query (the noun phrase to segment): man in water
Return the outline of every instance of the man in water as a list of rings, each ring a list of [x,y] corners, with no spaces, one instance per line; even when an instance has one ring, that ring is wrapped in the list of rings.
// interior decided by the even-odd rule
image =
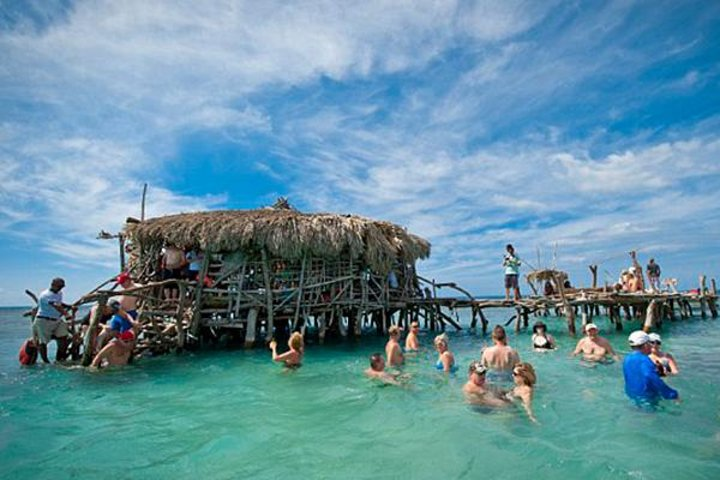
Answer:
[[[402,349],[399,343],[400,333],[400,328],[396,325],[394,325],[389,328],[388,332],[390,337],[386,345],[385,351],[387,360],[387,366],[394,367],[401,366],[404,362],[404,356],[402,352]]]
[[[469,365],[468,372],[468,380],[462,389],[468,403],[476,405],[482,405],[496,407],[508,406],[509,402],[501,398],[498,393],[487,387],[486,379],[487,368],[479,361],[474,361]]]
[[[419,331],[419,323],[415,321],[410,324],[410,331],[406,337],[405,348],[407,352],[419,350],[419,344],[417,335]]]
[[[121,308],[129,315],[131,316],[133,320],[137,320],[138,316],[137,306],[138,298],[137,296],[123,294],[119,300]],[[134,282],[129,272],[123,272],[117,276],[116,281],[124,290],[126,290],[143,286]]]
[[[506,295],[505,296],[506,301],[510,299],[510,290],[513,289],[514,293],[514,300],[520,300],[520,293],[518,279],[521,262],[515,254],[514,247],[509,243],[506,247],[506,253],[504,257],[503,264],[505,271],[505,283],[504,281]]]
[[[385,361],[383,357],[380,353],[375,353],[370,356],[370,368],[365,370],[365,375],[370,378],[379,380],[388,384],[398,385],[401,384],[397,381],[396,377],[389,373],[385,369]]]
[[[623,364],[623,370],[625,382],[625,392],[632,400],[655,403],[661,398],[679,400],[679,393],[665,384],[658,374],[656,366],[648,356],[652,350],[649,335],[642,331],[635,331],[630,334],[628,340],[633,352],[625,357]]]
[[[584,360],[591,362],[603,362],[608,356],[617,361],[619,357],[613,349],[609,342],[604,338],[598,335],[599,328],[594,323],[588,323],[585,327],[586,337],[579,340],[575,349],[572,354],[572,357],[582,353]]]
[[[113,301],[108,304],[113,314],[102,335],[109,335],[113,337],[98,353],[93,360],[92,366],[97,367],[101,367],[105,362],[110,365],[123,365],[128,364],[135,345],[135,333],[133,329],[139,325],[124,311],[118,301]]]
[[[62,278],[54,278],[51,283],[50,288],[42,292],[38,299],[38,309],[32,325],[32,334],[37,343],[39,352],[43,362],[50,363],[47,354],[47,344],[54,338],[57,342],[56,361],[62,361],[67,358],[67,348],[69,344],[70,333],[62,317],[72,319],[75,311],[68,305],[63,304],[62,290],[66,284]]]
[[[498,325],[494,327],[492,334],[494,345],[483,350],[481,357],[481,364],[492,371],[491,373],[499,380],[512,381],[512,370],[515,364],[520,363],[520,358],[518,352],[507,344],[507,339],[505,330],[502,326]]]

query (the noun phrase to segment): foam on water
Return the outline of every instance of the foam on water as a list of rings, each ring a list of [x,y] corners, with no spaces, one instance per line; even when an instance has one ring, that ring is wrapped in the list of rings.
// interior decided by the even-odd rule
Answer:
[[[565,334],[560,321],[547,321],[560,346],[559,352],[532,353],[528,333],[510,339],[525,360],[535,364],[539,379],[534,408],[541,425],[532,425],[520,409],[483,413],[466,406],[461,395],[465,367],[489,340],[467,333],[451,334],[451,347],[461,368],[457,376],[448,378],[434,370],[436,354],[427,348],[409,361],[405,370],[413,375],[408,388],[381,387],[363,378],[369,353],[383,350],[383,340],[373,338],[322,347],[309,345],[302,369],[289,373],[270,362],[269,351],[210,351],[145,359],[130,367],[96,373],[50,366],[22,369],[17,362],[17,350],[28,330],[28,320],[20,318],[20,310],[0,310],[0,469],[4,478],[102,478],[277,478],[283,475],[304,478],[477,478],[495,475],[501,478],[665,479],[678,478],[720,478],[720,322],[696,320],[668,325],[663,333],[665,349],[676,354],[683,372],[670,383],[681,392],[682,404],[666,403],[655,413],[646,413],[630,405],[623,395],[621,363],[590,368],[569,357],[576,341]],[[619,352],[625,352],[625,334],[616,335],[602,319],[599,324]],[[495,312],[490,322],[503,322],[511,313]],[[432,340],[424,335],[422,342],[429,346]]]

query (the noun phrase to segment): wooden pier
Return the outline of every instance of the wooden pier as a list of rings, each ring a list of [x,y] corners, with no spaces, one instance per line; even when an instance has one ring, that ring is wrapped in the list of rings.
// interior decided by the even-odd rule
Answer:
[[[663,322],[697,316],[718,318],[715,279],[708,288],[703,275],[695,292],[621,293],[610,287],[595,287],[597,267],[591,266],[592,288],[565,288],[563,273],[554,271],[532,272],[536,280],[552,280],[556,293],[548,296],[535,295],[517,300],[477,298],[455,283],[439,283],[416,274],[416,261],[430,255],[430,243],[393,224],[349,215],[302,214],[281,201],[275,207],[259,210],[208,212],[176,215],[143,221],[130,219],[120,238],[128,263],[121,256],[122,270],[129,272],[140,285],[120,292],[112,278],[81,298],[76,305],[95,303],[103,307],[110,298],[121,294],[138,297],[141,329],[136,348],[161,353],[200,346],[224,338],[246,347],[265,345],[272,337],[287,337],[292,331],[313,332],[321,344],[327,336],[350,337],[372,331],[382,336],[393,323],[405,327],[415,320],[428,330],[461,329],[459,311],[470,317],[470,328],[487,333],[489,324],[486,313],[489,309],[514,309],[513,324],[517,332],[529,326],[531,316],[554,316],[565,319],[570,334],[600,315],[606,315],[619,331],[625,322],[640,321],[645,330],[660,327]],[[203,252],[197,279],[160,279],[162,249],[171,246]],[[101,308],[97,308],[86,333],[83,363],[89,364],[92,353],[91,343],[98,328]],[[165,298],[164,289],[177,289],[176,298]]]

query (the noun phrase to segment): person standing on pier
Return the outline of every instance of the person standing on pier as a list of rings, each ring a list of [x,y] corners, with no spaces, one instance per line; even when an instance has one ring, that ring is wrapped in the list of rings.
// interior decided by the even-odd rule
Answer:
[[[625,357],[623,368],[625,383],[625,391],[628,397],[638,402],[646,402],[654,405],[661,398],[679,400],[679,393],[663,382],[659,375],[655,365],[649,356],[652,348],[649,335],[640,330],[631,333],[628,340],[633,352]]]
[[[32,325],[32,333],[38,347],[39,352],[43,362],[50,363],[47,354],[47,344],[54,338],[57,342],[56,361],[66,360],[70,334],[67,326],[61,317],[72,319],[75,311],[68,305],[63,304],[62,290],[66,282],[61,278],[54,278],[51,283],[50,288],[42,292],[38,299],[38,309]]]
[[[506,247],[506,253],[504,257],[503,264],[505,271],[505,299],[510,300],[510,290],[514,290],[514,299],[517,300],[521,299],[518,280],[520,267],[521,263],[515,253],[514,248],[510,243]]]
[[[388,330],[389,338],[385,349],[387,366],[392,367],[396,367],[401,366],[404,362],[404,356],[402,352],[402,349],[399,343],[400,333],[400,327],[396,325],[392,325]]]
[[[651,258],[646,268],[648,278],[651,289],[655,292],[660,292],[660,280],[661,270],[659,265],[655,262],[654,258]]]

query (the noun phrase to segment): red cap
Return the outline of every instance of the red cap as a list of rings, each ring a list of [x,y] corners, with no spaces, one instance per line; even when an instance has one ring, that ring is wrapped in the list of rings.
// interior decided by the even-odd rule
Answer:
[[[131,279],[130,273],[126,272],[122,272],[117,276],[116,281],[118,284],[122,284]]]

